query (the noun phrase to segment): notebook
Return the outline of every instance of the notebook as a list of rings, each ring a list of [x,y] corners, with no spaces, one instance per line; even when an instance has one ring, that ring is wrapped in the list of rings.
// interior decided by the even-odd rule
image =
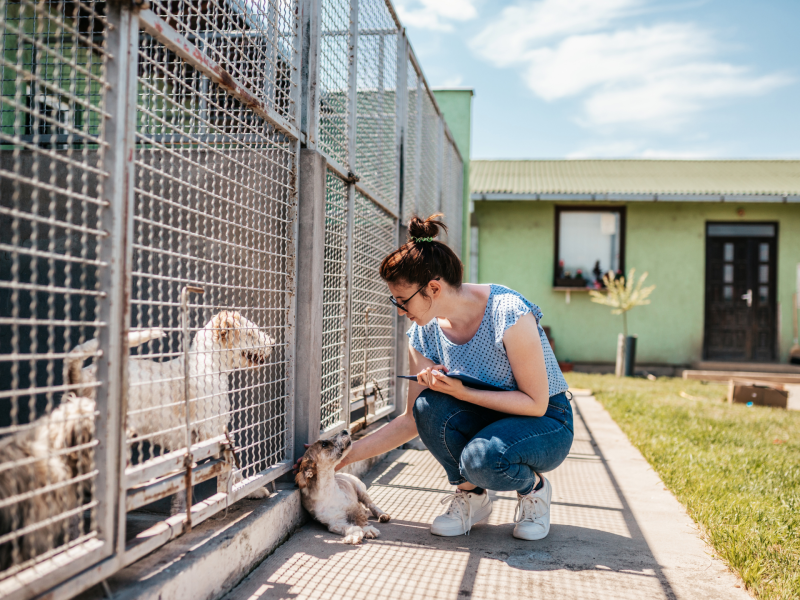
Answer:
[[[455,370],[445,373],[445,375],[461,381],[466,386],[476,389],[490,391],[509,391],[491,384],[486,383],[478,379],[460,371]],[[399,375],[396,377],[416,381],[417,377],[416,375]]]

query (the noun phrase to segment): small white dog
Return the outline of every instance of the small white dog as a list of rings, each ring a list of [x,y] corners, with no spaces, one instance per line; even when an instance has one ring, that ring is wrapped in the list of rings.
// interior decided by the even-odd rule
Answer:
[[[237,312],[221,310],[196,335],[189,348],[189,403],[192,444],[226,433],[231,420],[231,405],[229,397],[229,375],[233,370],[264,365],[271,353],[275,340]],[[126,431],[129,440],[137,437],[150,439],[167,451],[185,446],[184,356],[169,361],[157,362],[146,357],[129,357],[128,378],[129,383]],[[99,343],[95,338],[73,349],[64,364],[64,380],[83,385],[77,392],[91,398],[95,398],[96,367],[94,363],[82,369],[83,359],[96,353]],[[130,348],[164,336],[161,329],[131,330],[128,342]]]
[[[0,544],[0,573],[13,565],[19,565],[80,536],[82,532],[83,515],[80,508],[91,502],[92,473],[94,468],[95,401],[67,393],[59,406],[48,415],[38,419],[23,430],[0,439],[0,537],[25,529],[29,530],[16,539]]]
[[[370,539],[379,537],[379,530],[368,524],[368,517],[370,513],[382,523],[390,521],[390,516],[375,505],[368,495],[365,484],[353,475],[342,473],[335,473],[335,467],[347,453],[352,445],[349,432],[345,430],[329,440],[320,440],[311,445],[305,453],[299,467],[295,480],[301,491],[302,504],[315,519],[328,527],[329,531],[344,536],[344,542],[348,544],[360,544],[364,538]]]

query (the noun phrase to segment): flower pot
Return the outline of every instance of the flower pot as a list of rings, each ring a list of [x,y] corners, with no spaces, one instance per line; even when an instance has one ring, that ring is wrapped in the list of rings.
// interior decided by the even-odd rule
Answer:
[[[619,333],[618,337],[615,373],[616,377],[629,377],[634,375],[637,336],[625,336]]]
[[[587,280],[581,277],[582,278],[555,278],[555,287],[564,287],[583,288],[587,287]]]
[[[636,350],[637,336],[628,336],[625,340],[624,363],[624,376],[629,377],[634,376]]]

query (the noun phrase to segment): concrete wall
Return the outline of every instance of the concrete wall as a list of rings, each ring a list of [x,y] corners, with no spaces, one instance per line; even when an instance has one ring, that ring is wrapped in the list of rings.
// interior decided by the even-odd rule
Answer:
[[[629,203],[627,207],[625,267],[649,272],[648,282],[656,285],[650,305],[631,310],[628,318],[630,334],[638,334],[637,360],[642,363],[687,364],[702,359],[704,315],[705,267],[705,221],[775,221],[779,223],[778,244],[778,282],[780,361],[786,363],[792,340],[791,300],[796,286],[796,271],[800,258],[800,204]],[[519,291],[542,308],[544,315],[543,324],[551,327],[559,360],[609,362],[614,361],[616,336],[622,329],[621,317],[610,315],[610,308],[591,303],[587,293],[572,292],[570,305],[565,302],[565,293],[552,291],[555,215],[555,203],[522,201],[510,202],[483,201],[475,203],[475,217],[479,227],[479,281],[505,284]],[[742,218],[736,214],[740,207],[746,212]]]
[[[466,279],[470,271],[469,263],[470,259],[469,176],[469,165],[471,149],[471,111],[473,90],[467,89],[457,90],[434,90],[434,95],[454,138],[464,163],[463,182],[464,196],[462,234],[462,245],[461,258],[464,265]]]

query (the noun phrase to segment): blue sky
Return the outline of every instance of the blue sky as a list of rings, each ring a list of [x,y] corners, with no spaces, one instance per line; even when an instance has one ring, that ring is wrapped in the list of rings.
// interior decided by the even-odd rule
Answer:
[[[497,3],[490,0],[395,0],[395,5],[431,86],[474,88],[472,158],[800,158],[800,0],[695,0],[515,0]]]

